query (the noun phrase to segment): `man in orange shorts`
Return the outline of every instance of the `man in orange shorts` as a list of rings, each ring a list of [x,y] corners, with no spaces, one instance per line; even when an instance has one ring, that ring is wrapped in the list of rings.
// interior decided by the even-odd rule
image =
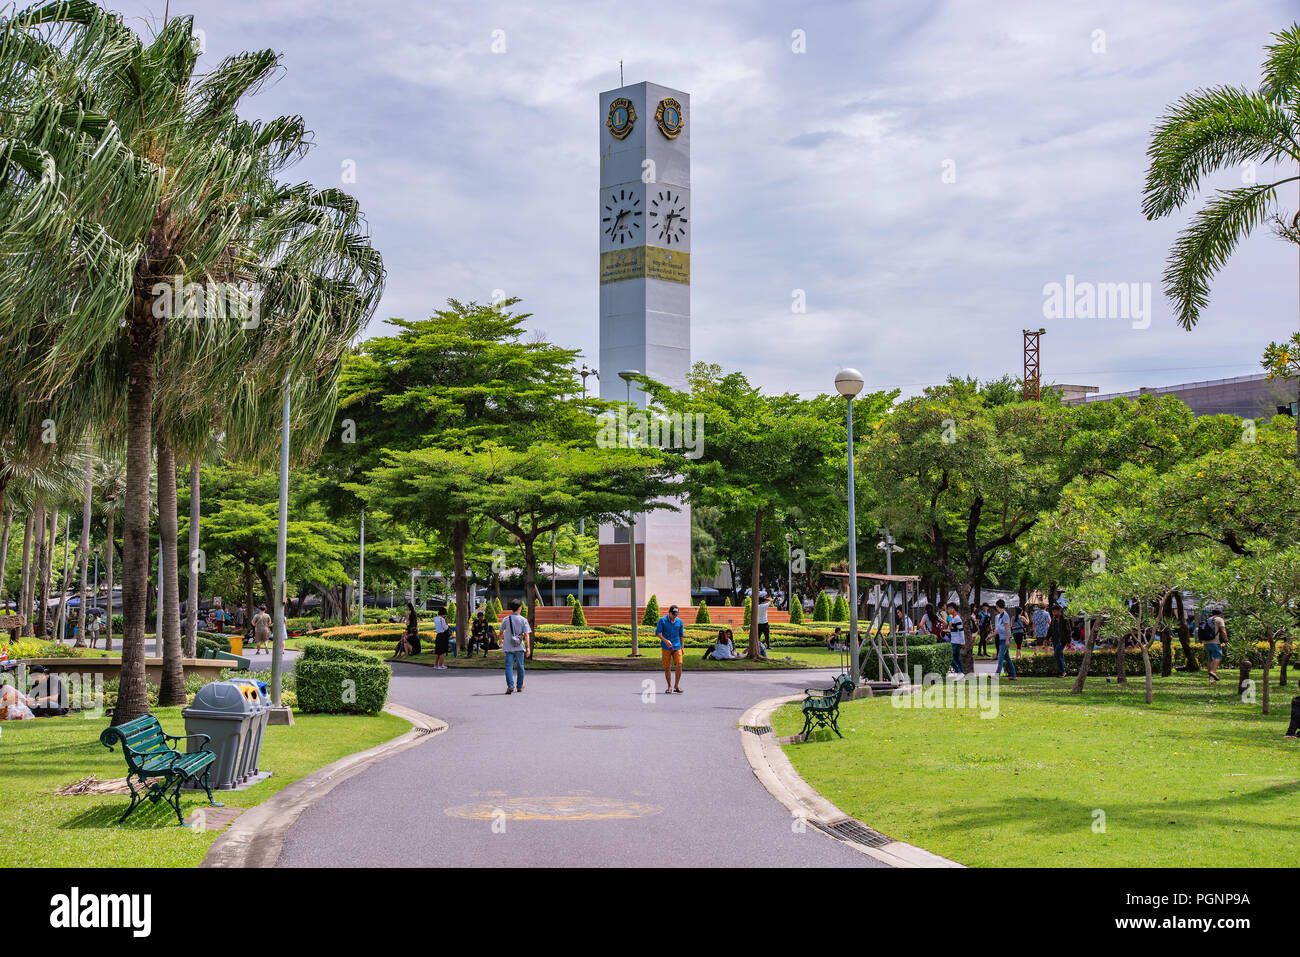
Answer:
[[[667,615],[660,618],[657,625],[655,634],[661,640],[661,657],[667,685],[666,693],[682,693],[680,682],[682,669],[684,624],[678,616],[678,606],[671,605]],[[674,685],[672,671],[674,664],[676,681]]]

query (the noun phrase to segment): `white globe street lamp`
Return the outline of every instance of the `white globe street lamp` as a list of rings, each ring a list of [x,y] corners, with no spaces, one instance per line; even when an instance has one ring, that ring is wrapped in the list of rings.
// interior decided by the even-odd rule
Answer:
[[[852,401],[861,391],[865,383],[864,376],[854,368],[843,368],[835,376],[835,389],[846,398],[847,416],[847,483],[848,505],[848,547],[850,602],[849,644],[850,650],[850,677],[855,686],[860,683],[858,624],[858,591],[856,557],[856,530]]]

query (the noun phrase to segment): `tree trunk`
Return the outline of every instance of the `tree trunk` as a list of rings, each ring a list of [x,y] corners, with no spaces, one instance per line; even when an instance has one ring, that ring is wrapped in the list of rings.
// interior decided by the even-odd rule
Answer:
[[[48,607],[53,586],[53,578],[54,554],[57,544],[60,510],[56,507],[51,514],[51,520],[46,535],[45,559],[42,571],[42,586],[40,606],[40,633],[42,637],[54,637],[51,624],[48,620]]]
[[[105,557],[107,590],[106,615],[105,650],[111,651],[113,635],[113,609],[115,538],[115,509],[110,507],[107,514],[106,527],[107,548]]]
[[[162,553],[162,574],[161,599],[163,603],[162,672],[159,694],[160,706],[184,705],[186,697],[182,656],[179,603],[178,534],[176,467],[174,451],[167,436],[159,436],[157,453],[158,477],[160,546]]]
[[[1249,654],[1243,650],[1243,654],[1238,665],[1238,686],[1237,693],[1239,698],[1243,698],[1246,693],[1250,679],[1251,664]]]
[[[124,627],[119,695],[113,718],[113,724],[121,724],[146,714],[148,709],[145,663],[146,606],[150,560],[149,522],[150,514],[150,477],[155,344],[133,343],[127,398],[127,477],[124,513],[122,586]]]
[[[49,551],[49,537],[48,514],[43,500],[38,503],[38,513],[36,531],[36,553],[33,580],[35,610],[33,614],[33,633],[38,637],[44,638],[46,634],[45,624],[46,612],[45,599],[48,579],[47,562]]]
[[[1141,648],[1145,674],[1145,700],[1148,705],[1153,704],[1153,675],[1148,642],[1142,641]]]
[[[55,619],[54,636],[56,641],[62,641],[66,636],[66,623],[68,592],[68,575],[69,549],[68,544],[70,533],[71,515],[65,515],[65,548],[60,580],[58,609]]]
[[[5,583],[7,568],[7,559],[10,541],[12,521],[14,513],[14,509],[11,504],[5,511],[3,535],[0,539],[0,598],[7,595]]]
[[[958,613],[962,620],[965,633],[965,643],[962,648],[961,657],[963,670],[966,675],[975,675],[975,666],[974,662],[975,646],[978,640],[978,630],[968,627],[968,618],[970,610],[970,592],[966,583],[959,583],[957,587],[958,599]]]
[[[1270,712],[1270,673],[1276,650],[1276,637],[1270,637],[1269,646],[1263,666],[1262,688],[1262,714],[1267,716]]]
[[[467,649],[470,611],[465,559],[465,550],[469,532],[469,519],[463,518],[453,524],[451,538],[454,566],[454,588],[456,604],[456,621],[458,653],[462,653]]]
[[[1116,674],[1116,680],[1117,684],[1123,685],[1127,684],[1127,678],[1125,670],[1125,650],[1127,641],[1127,637],[1126,633],[1121,633],[1117,639]]]
[[[187,657],[193,657],[196,653],[198,610],[201,601],[199,564],[201,503],[200,498],[200,468],[199,459],[196,454],[190,463],[190,516],[189,539],[189,564],[186,609],[186,621],[184,653]],[[245,612],[246,621],[252,613],[246,607]]]
[[[756,510],[753,539],[753,554],[750,581],[751,596],[750,629],[749,643],[746,658],[752,660],[759,660],[761,656],[759,648],[759,630],[757,618],[757,606],[759,601],[763,513],[765,508],[761,507]]]
[[[245,597],[245,616],[246,626],[251,623],[251,620],[255,613],[254,606],[254,579],[252,565],[251,561],[245,561],[243,565],[243,578]]]
[[[527,659],[533,659],[535,631],[537,626],[535,615],[537,590],[536,577],[536,566],[533,537],[524,537],[521,542],[523,547],[525,570],[525,597],[527,604],[528,619],[531,629],[527,637]]]
[[[1079,671],[1071,691],[1072,694],[1081,694],[1083,690],[1085,681],[1089,670],[1095,640],[1091,620],[1086,614],[1084,618],[1085,640],[1085,648]]]
[[[31,588],[32,552],[34,529],[34,515],[31,511],[25,515],[24,532],[24,539],[19,588],[19,612],[27,623],[22,627],[20,634],[26,635],[30,633],[32,613]]]
[[[79,591],[78,628],[76,647],[84,647],[86,631],[90,548],[90,531],[93,485],[93,457],[90,453],[88,442],[85,472],[82,523],[79,546],[79,552],[81,557]]]

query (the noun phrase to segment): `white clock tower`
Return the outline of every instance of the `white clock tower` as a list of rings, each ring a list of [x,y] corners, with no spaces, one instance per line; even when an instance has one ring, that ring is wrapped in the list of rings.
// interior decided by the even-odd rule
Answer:
[[[691,239],[690,167],[690,95],[651,83],[637,83],[600,94],[600,188],[598,214],[600,261],[600,362],[602,399],[626,401],[628,386],[617,373],[632,369],[678,389],[685,388],[690,362],[690,261]],[[656,511],[636,518],[637,599],[642,604],[655,594],[662,610],[675,603],[684,608],[691,603],[691,540],[689,511],[683,504],[680,512]],[[628,527],[608,526],[600,528],[599,597],[600,605],[629,605],[630,599]],[[631,397],[636,406],[645,407],[645,395],[633,386]]]

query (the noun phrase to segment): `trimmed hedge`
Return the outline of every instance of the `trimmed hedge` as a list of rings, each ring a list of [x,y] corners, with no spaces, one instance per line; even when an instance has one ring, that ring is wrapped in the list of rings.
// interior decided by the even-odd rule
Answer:
[[[299,709],[306,713],[346,713],[373,714],[382,709],[387,697],[391,672],[379,657],[371,653],[321,641],[303,642],[303,653],[295,668],[296,693]]]
[[[698,605],[695,623],[697,625],[707,625],[711,624],[711,619],[706,602],[702,598]]]
[[[909,636],[908,655],[908,678],[911,679],[913,671],[919,666],[923,674],[945,674],[950,670],[952,662],[951,644],[934,641],[932,636]],[[873,646],[868,642],[861,653],[861,672],[865,679],[874,681],[880,672],[877,667],[879,659]],[[931,638],[930,644],[912,644],[912,637]],[[883,673],[889,676],[890,670],[887,666]]]

